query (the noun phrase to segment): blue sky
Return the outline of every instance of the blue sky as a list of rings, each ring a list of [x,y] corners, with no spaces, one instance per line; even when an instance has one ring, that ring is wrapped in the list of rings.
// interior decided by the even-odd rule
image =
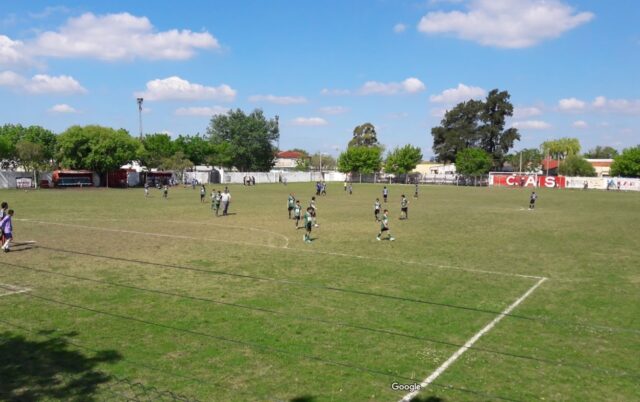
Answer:
[[[138,133],[137,95],[144,97],[143,132],[167,132],[172,135],[204,133],[212,115],[233,108],[262,108],[268,116],[280,115],[282,150],[295,147],[335,154],[346,147],[355,126],[367,121],[376,125],[380,141],[389,148],[410,143],[422,147],[425,158],[432,156],[430,129],[440,122],[443,111],[466,99],[481,98],[493,88],[509,91],[517,113],[508,123],[519,128],[522,138],[515,148],[536,147],[544,140],[567,136],[578,137],[585,150],[596,145],[610,145],[619,148],[640,144],[640,2],[632,0],[606,1],[549,0],[456,0],[284,1],[193,1],[178,2],[162,1],[59,2],[27,1],[0,3],[0,123],[38,124],[60,133],[73,124],[101,124]]]

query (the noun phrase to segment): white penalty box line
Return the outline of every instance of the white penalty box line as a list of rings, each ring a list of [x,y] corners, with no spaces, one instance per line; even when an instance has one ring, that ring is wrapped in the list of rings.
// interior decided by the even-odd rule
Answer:
[[[418,387],[413,391],[407,394],[398,401],[400,402],[409,402],[432,383],[468,350],[484,335],[494,328],[504,317],[508,316],[511,312],[534,292],[548,278],[542,277],[538,281],[516,300],[485,326],[475,334],[432,373],[420,383]]]
[[[337,252],[318,250],[313,250],[306,248],[289,247],[289,241],[288,237],[278,233],[260,229],[252,229],[278,235],[285,239],[286,243],[284,246],[277,246],[265,244],[201,237],[139,231],[132,230],[100,227],[59,222],[45,221],[24,218],[18,220],[32,223],[77,228],[100,231],[148,236],[191,240],[208,241],[257,247],[286,250],[290,251],[334,256],[368,260],[389,262],[423,266],[440,269],[501,276],[514,277],[539,280],[540,279],[549,279],[543,276],[504,272],[469,268],[418,261],[402,260]],[[240,226],[220,225],[216,225],[238,228],[244,228]],[[109,221],[120,221],[122,220],[111,219]]]

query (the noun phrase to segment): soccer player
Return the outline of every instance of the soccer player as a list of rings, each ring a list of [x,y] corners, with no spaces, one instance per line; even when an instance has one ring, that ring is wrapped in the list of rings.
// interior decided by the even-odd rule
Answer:
[[[224,193],[221,194],[221,202],[223,210],[223,216],[227,216],[228,214],[228,208],[231,200],[231,196],[226,187]]]
[[[316,200],[315,196],[313,196],[310,202],[310,204],[309,208],[313,209],[312,210],[312,216],[315,228],[316,227],[318,227],[316,220],[317,211]]]
[[[206,189],[204,185],[201,185],[200,192],[200,197],[201,203],[204,203],[205,201],[206,193]]]
[[[380,231],[376,238],[378,241],[382,240],[381,237],[384,232],[388,232],[388,240],[392,241],[396,240],[392,236],[389,230],[388,210],[386,208],[383,213],[383,216],[381,222],[381,226]]]
[[[12,234],[12,216],[14,215],[14,211],[10,208],[0,222],[0,229],[3,235],[4,241],[2,248],[4,252],[10,252],[10,245],[13,237]]]
[[[387,203],[388,195],[388,190],[386,186],[384,186],[383,191],[383,197],[384,203]]]
[[[349,195],[352,195],[353,189],[352,183],[349,183],[348,187],[348,191]]]
[[[530,199],[529,210],[533,210],[535,207],[535,203],[537,199],[537,195],[535,191],[534,190],[531,194]]]
[[[288,197],[288,203],[287,201],[288,211],[288,218],[291,219],[291,215],[293,210],[295,206],[295,198],[293,194],[294,193],[290,193]]]
[[[408,205],[409,201],[408,200],[404,194],[402,194],[401,203],[401,214],[400,219],[408,219]]]
[[[418,182],[416,182],[415,185],[414,198],[417,199],[418,197]]]
[[[374,212],[375,220],[377,223],[380,219],[379,220],[379,216],[381,209],[381,204],[378,197],[376,200],[374,204]]]
[[[301,207],[299,199],[298,201],[297,199],[294,208],[294,216],[296,227],[297,230],[299,227],[299,222],[301,218]]]
[[[311,233],[314,220],[313,213],[313,209],[312,207],[308,207],[306,212],[304,216],[304,224],[306,231],[305,235],[303,237],[304,242],[307,243],[311,243]]]
[[[149,183],[147,182],[145,182],[144,186],[144,190],[145,198],[148,198],[149,194]]]
[[[163,197],[164,199],[168,199],[168,186],[166,185],[164,185],[163,192]]]
[[[215,211],[216,216],[219,216],[219,212],[221,203],[221,200],[222,196],[220,191],[217,191],[217,192],[213,198],[213,204],[212,206]]]
[[[326,188],[326,183],[324,180],[321,185],[321,195],[327,196],[325,195],[327,195]]]
[[[8,203],[4,200],[0,205],[0,221],[1,223],[2,219],[8,215]],[[0,231],[0,244],[4,244],[5,239],[4,234],[1,229]]]
[[[530,196],[529,210],[533,210],[535,207],[535,202],[537,199],[537,195],[535,191],[533,191]]]

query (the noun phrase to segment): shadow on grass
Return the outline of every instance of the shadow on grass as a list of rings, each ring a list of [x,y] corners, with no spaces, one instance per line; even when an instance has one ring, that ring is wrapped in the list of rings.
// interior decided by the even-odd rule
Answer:
[[[413,398],[412,398],[410,402],[446,402],[445,399],[435,396],[417,396]]]
[[[315,402],[317,399],[315,397],[307,395],[302,396],[296,397],[295,397],[289,400],[289,402]]]
[[[41,341],[28,339],[23,336],[9,332],[0,332],[0,401],[25,402],[44,400],[93,401],[97,387],[110,380],[109,376],[95,369],[98,364],[118,361],[122,358],[118,352],[111,350],[98,351],[93,357],[88,357],[77,351],[70,349],[68,339],[78,335],[74,332],[54,336],[54,331],[40,331],[39,335],[47,336],[46,340]]]

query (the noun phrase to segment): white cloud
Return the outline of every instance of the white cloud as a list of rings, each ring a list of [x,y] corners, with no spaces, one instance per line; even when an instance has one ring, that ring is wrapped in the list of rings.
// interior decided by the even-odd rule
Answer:
[[[53,93],[70,94],[85,93],[88,91],[83,87],[81,86],[79,82],[72,77],[64,75],[56,76],[51,76],[44,74],[38,74],[33,77],[24,85],[24,89],[28,92],[35,94],[42,94]]]
[[[592,102],[592,106],[595,110],[604,112],[636,115],[640,115],[640,99],[631,100],[625,99],[608,99],[603,96],[599,96]]]
[[[5,86],[14,87],[21,86],[27,81],[24,77],[12,71],[4,71],[0,73],[0,86]]]
[[[575,128],[588,128],[588,123],[582,120],[578,120],[574,122],[573,121],[572,126]]]
[[[640,115],[640,99],[609,99],[603,96],[598,96],[590,103],[575,98],[563,99],[560,100],[558,106],[561,111],[570,112],[580,112],[593,111],[612,114],[619,114]]]
[[[56,76],[51,76],[44,74],[40,74],[33,76],[30,80],[12,71],[5,71],[0,73],[0,86],[7,86],[33,94],[46,94],[50,93],[67,94],[71,94],[86,93],[87,91],[79,82],[72,77],[64,75]]]
[[[192,83],[177,76],[173,76],[163,79],[158,79],[147,82],[146,86],[147,90],[143,92],[139,92],[134,95],[137,97],[142,97],[146,100],[152,101],[165,100],[190,100],[213,99],[224,101],[234,101],[237,92],[229,86],[225,84],[215,87],[206,86],[199,84]]]
[[[253,95],[249,97],[249,101],[254,102],[265,102],[283,105],[296,104],[302,104],[307,103],[307,99],[303,97],[297,96],[277,96],[269,94],[270,95]]]
[[[399,83],[395,82],[384,83],[375,81],[368,81],[360,88],[359,93],[362,95],[385,95],[408,94],[418,93],[425,90],[426,86],[418,78],[410,77]]]
[[[328,123],[325,119],[318,117],[299,117],[292,120],[292,125],[301,126],[323,126],[328,124]]]
[[[397,23],[399,24],[394,25],[393,30],[396,33],[401,33],[405,32],[407,27],[406,25],[402,23]]]
[[[566,98],[562,99],[558,102],[558,106],[561,111],[565,111],[570,112],[580,111],[584,110],[586,106],[586,102],[583,101],[576,98]]]
[[[504,48],[523,48],[533,46],[545,40],[559,37],[565,32],[590,21],[594,18],[594,14],[589,12],[577,12],[570,6],[559,0],[472,0],[468,3],[466,12],[457,10],[446,12],[441,11],[429,12],[421,20],[418,25],[418,31],[428,34],[452,34],[462,39],[476,42],[486,46],[494,46]]]
[[[536,107],[516,107],[514,108],[513,117],[515,119],[522,119],[540,115],[542,114],[542,110],[540,108]]]
[[[55,113],[66,114],[73,113],[77,113],[78,111],[74,108],[67,104],[57,104],[55,105],[49,109],[49,112]]]
[[[351,91],[347,89],[332,89],[324,88],[321,90],[321,94],[326,96],[328,95],[339,96],[343,96],[348,95],[352,92]]]
[[[68,19],[66,23],[56,31],[49,31],[39,34],[29,46],[30,50],[34,55],[67,58],[93,58],[112,61],[119,60],[131,60],[137,58],[156,60],[161,59],[179,60],[191,58],[197,49],[216,49],[220,47],[217,39],[207,32],[196,33],[189,30],[178,30],[174,29],[160,32],[156,31],[148,18],[135,16],[128,13],[97,15],[90,13],[85,13],[78,17]]]
[[[215,106],[211,107],[181,107],[176,109],[175,114],[179,116],[201,116],[210,117],[216,115],[220,115],[228,113],[229,109],[221,106]]]
[[[541,130],[545,130],[551,128],[550,124],[546,122],[538,120],[529,120],[527,121],[513,122],[512,127],[520,129]]]
[[[459,83],[457,87],[444,90],[441,94],[430,96],[430,101],[434,103],[451,104],[455,104],[472,99],[482,98],[486,95],[486,91],[482,88],[478,87],[469,86]]]
[[[9,65],[13,66],[17,65],[30,64],[30,59],[25,52],[24,43],[20,41],[15,41],[4,35],[0,35],[0,65]]]
[[[328,107],[323,107],[319,109],[320,112],[324,114],[333,115],[343,114],[349,111],[349,108],[344,107],[340,106],[326,106]]]

